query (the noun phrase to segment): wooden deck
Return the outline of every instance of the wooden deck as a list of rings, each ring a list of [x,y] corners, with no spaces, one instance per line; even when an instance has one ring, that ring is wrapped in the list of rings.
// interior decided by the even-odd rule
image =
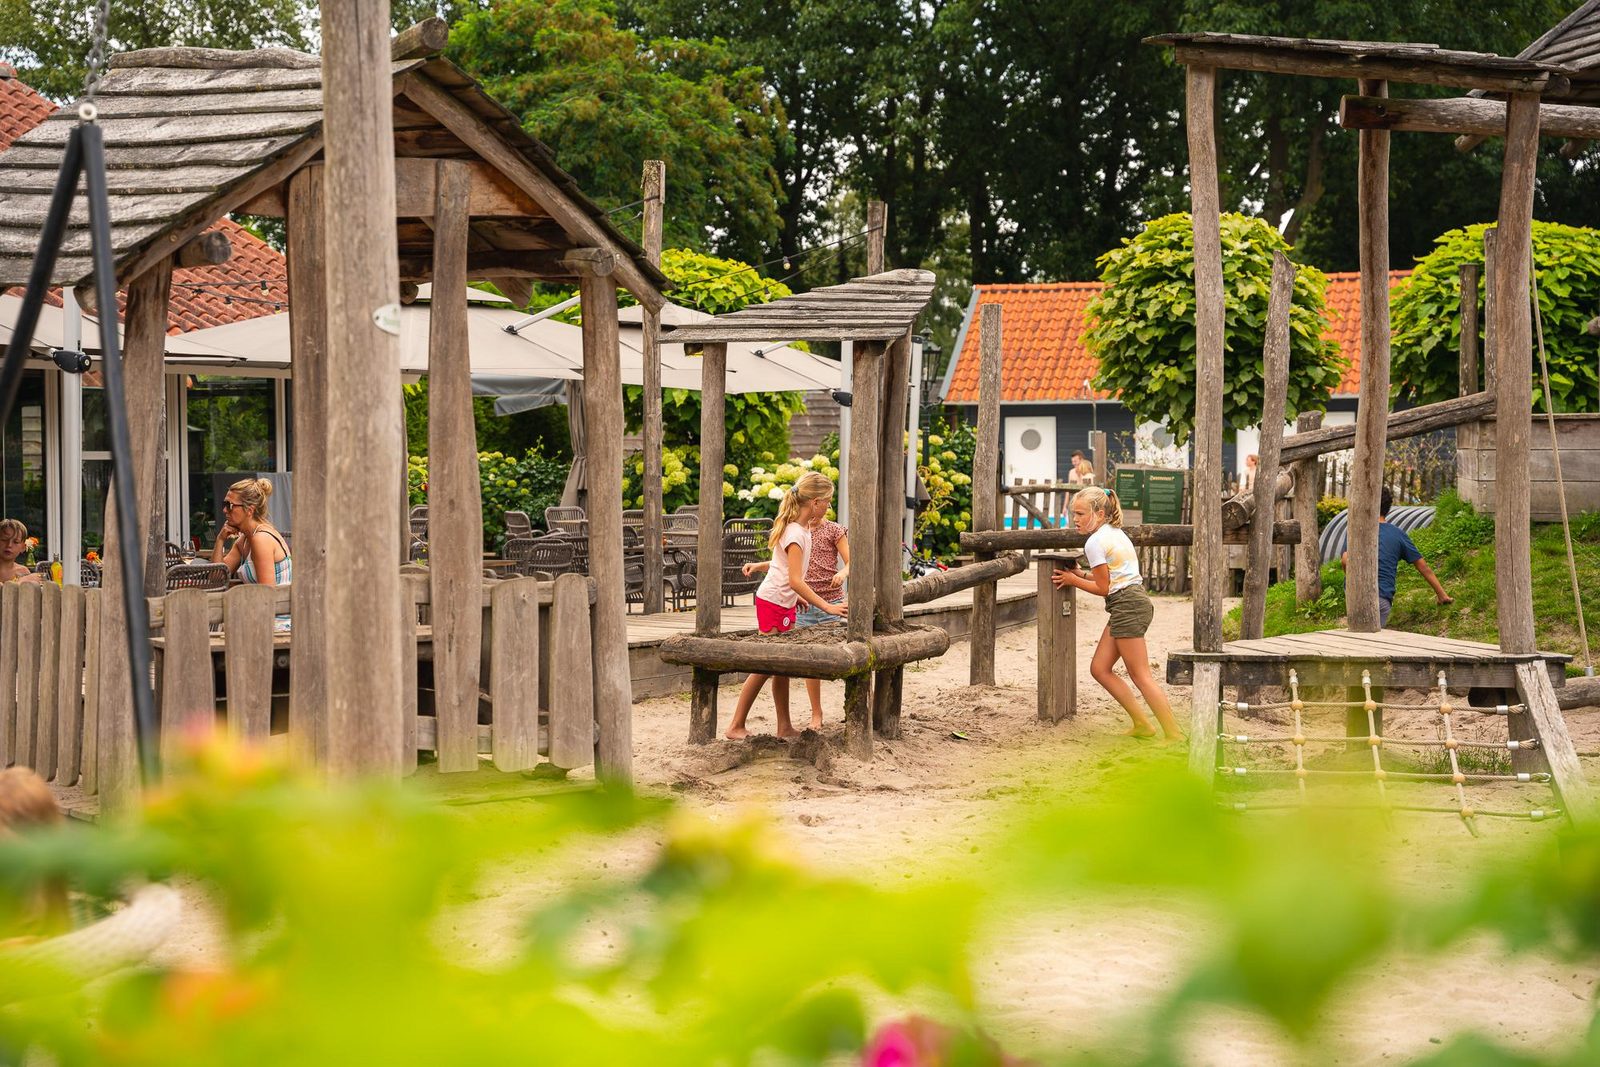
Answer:
[[[1167,680],[1174,684],[1192,684],[1195,663],[1220,662],[1222,686],[1287,685],[1289,670],[1294,669],[1303,685],[1349,684],[1353,672],[1370,669],[1374,685],[1429,688],[1437,685],[1439,671],[1445,671],[1451,689],[1476,687],[1515,688],[1517,665],[1542,661],[1554,686],[1563,685],[1568,654],[1542,652],[1521,655],[1505,653],[1492,644],[1387,629],[1372,634],[1330,630],[1227,643],[1215,654],[1182,649],[1169,654]]]
[[[626,617],[634,700],[688,692],[692,678],[692,668],[664,663],[656,652],[657,646],[668,637],[693,632],[695,613],[691,610],[647,616],[632,613]],[[1004,629],[1034,621],[1038,580],[1033,567],[1019,574],[999,581],[996,614],[997,628]],[[906,620],[941,627],[958,639],[970,631],[972,591],[964,590],[924,604],[906,606]],[[725,632],[755,629],[755,612],[750,596],[742,596],[736,606],[722,610],[722,627]]]

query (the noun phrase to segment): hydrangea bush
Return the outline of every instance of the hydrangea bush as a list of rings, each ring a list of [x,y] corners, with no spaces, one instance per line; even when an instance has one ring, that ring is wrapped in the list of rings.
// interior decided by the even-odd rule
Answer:
[[[542,455],[538,449],[531,449],[519,458],[496,451],[479,453],[479,467],[482,496],[482,522],[485,548],[498,548],[504,535],[504,513],[510,509],[526,512],[536,529],[544,527],[544,508],[559,505],[570,465],[560,460]],[[410,456],[408,460],[408,485],[411,505],[427,504],[428,460],[424,457]]]
[[[939,422],[930,431],[917,469],[930,498],[918,514],[915,528],[918,549],[948,560],[960,553],[959,534],[970,528],[972,519],[972,471],[976,441],[975,429],[969,424],[953,428]]]

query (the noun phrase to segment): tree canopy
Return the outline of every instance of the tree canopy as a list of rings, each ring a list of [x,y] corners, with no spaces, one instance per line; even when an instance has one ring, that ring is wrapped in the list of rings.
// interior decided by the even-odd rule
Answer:
[[[1165,424],[1178,442],[1186,441],[1193,430],[1196,382],[1193,233],[1189,214],[1173,214],[1157,220],[1100,259],[1105,290],[1088,306],[1092,326],[1084,336],[1100,362],[1094,385],[1117,394],[1138,420]],[[1223,217],[1221,230],[1226,302],[1224,420],[1229,438],[1235,429],[1259,425],[1264,403],[1262,359],[1274,251],[1290,251],[1281,234],[1259,219],[1229,213]],[[1323,338],[1326,277],[1316,268],[1297,263],[1291,314],[1291,347],[1286,416],[1291,419],[1301,411],[1322,410],[1345,365],[1332,342]]]

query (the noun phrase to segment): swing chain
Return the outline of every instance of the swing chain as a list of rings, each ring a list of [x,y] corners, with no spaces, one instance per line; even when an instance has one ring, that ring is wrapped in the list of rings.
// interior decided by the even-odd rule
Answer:
[[[96,0],[92,44],[86,60],[86,73],[83,98],[79,107],[79,118],[85,122],[94,122],[97,114],[94,101],[98,85],[107,67],[107,46],[110,11],[110,0]]]

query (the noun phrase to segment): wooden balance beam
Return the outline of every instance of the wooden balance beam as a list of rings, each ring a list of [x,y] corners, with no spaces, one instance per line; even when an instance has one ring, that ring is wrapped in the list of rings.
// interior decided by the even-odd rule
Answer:
[[[850,640],[845,626],[826,627],[828,640],[807,639],[801,642],[786,634],[761,635],[749,630],[709,637],[682,634],[667,638],[658,648],[663,662],[684,665],[718,674],[749,673],[836,680],[858,677],[924,659],[937,658],[949,649],[949,632],[937,627],[906,625],[902,632],[873,634],[864,640]]]
[[[987,552],[1027,549],[1076,549],[1084,547],[1087,535],[1064,529],[1022,529],[1018,530],[967,532],[960,534],[960,546],[968,551]],[[1123,531],[1136,547],[1172,547],[1193,545],[1194,526],[1185,524],[1144,524],[1125,527]],[[1273,544],[1299,544],[1302,536],[1302,526],[1298,520],[1281,520],[1273,523]],[[1249,528],[1223,531],[1224,544],[1244,544],[1248,542]]]

